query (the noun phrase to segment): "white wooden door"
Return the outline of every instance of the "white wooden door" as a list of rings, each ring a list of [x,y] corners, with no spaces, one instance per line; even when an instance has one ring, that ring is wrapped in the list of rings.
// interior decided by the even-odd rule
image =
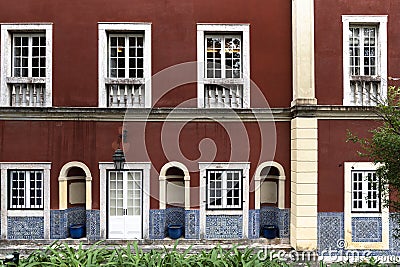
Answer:
[[[113,239],[127,239],[142,238],[142,171],[109,171],[108,188],[108,238]]]

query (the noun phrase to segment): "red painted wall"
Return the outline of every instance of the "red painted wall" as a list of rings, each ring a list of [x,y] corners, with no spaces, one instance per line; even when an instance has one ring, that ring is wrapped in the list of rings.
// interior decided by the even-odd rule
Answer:
[[[346,120],[319,120],[318,125],[318,146],[319,150],[318,157],[318,212],[344,212],[344,162],[352,162],[371,161],[367,159],[360,157],[357,153],[360,149],[359,145],[350,142],[346,142],[347,136],[347,130],[349,130],[354,134],[361,137],[367,137],[369,130],[378,125],[378,121]]]
[[[362,1],[344,0],[315,0],[315,54],[316,88],[316,96],[318,100],[318,104],[329,105],[341,105],[343,100],[343,66],[342,55],[343,47],[342,43],[343,39],[342,24],[342,15],[388,15],[388,76],[396,77],[400,77],[400,71],[398,67],[400,63],[400,55],[397,48],[400,47],[400,29],[397,22],[400,20],[400,2],[397,0],[366,0]]]
[[[176,64],[196,60],[196,23],[250,23],[251,71],[251,78],[259,86],[271,105],[275,107],[289,106],[291,99],[291,2],[279,0],[260,1],[256,0],[206,0],[202,1],[162,0],[71,0],[65,1],[43,0],[0,1],[0,23],[39,22],[54,22],[53,84],[54,106],[97,106],[98,78],[98,22],[152,22],[152,70],[153,74]],[[196,85],[192,84],[181,88],[158,103],[158,106],[175,106],[185,100],[195,98],[197,93]],[[257,106],[257,97],[253,96],[254,106]],[[265,105],[262,101],[259,105]]]
[[[256,169],[261,162],[273,160],[274,156],[275,137],[273,124],[269,123],[238,123],[190,122],[186,124],[154,122],[130,122],[125,125],[127,132],[127,137],[124,145],[127,161],[138,162],[151,162],[153,167],[151,171],[151,195],[155,197],[151,202],[151,209],[159,208],[157,199],[159,187],[158,174],[164,164],[170,161],[177,160],[186,165],[190,172],[192,189],[191,200],[193,208],[198,207],[198,189],[199,184],[198,162],[250,162],[250,177],[252,177]],[[58,176],[63,165],[71,161],[81,161],[89,167],[92,176],[93,200],[92,209],[99,209],[100,201],[99,162],[111,162],[113,154],[116,148],[117,138],[122,124],[117,122],[63,121],[0,121],[0,162],[51,162],[51,209],[58,209]],[[277,147],[275,160],[284,166],[287,178],[286,187],[286,206],[290,207],[290,123],[281,122],[276,124]],[[250,193],[250,208],[254,208],[254,194]],[[261,156],[261,150],[271,152]]]

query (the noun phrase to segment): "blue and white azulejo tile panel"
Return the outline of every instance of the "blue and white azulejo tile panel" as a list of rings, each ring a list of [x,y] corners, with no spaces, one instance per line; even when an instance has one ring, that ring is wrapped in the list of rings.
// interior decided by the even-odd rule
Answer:
[[[352,242],[382,242],[382,217],[352,217]]]
[[[243,215],[207,215],[206,218],[205,237],[208,239],[228,239],[243,238],[242,224],[243,226]]]
[[[44,217],[7,217],[7,235],[8,239],[44,239]]]

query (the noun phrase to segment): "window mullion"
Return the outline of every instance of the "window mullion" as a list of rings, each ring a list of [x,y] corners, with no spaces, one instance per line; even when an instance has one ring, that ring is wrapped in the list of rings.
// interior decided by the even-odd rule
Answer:
[[[30,173],[29,171],[25,171],[24,188],[25,195],[24,204],[24,208],[30,208]]]
[[[129,55],[128,57],[129,53],[129,37],[127,34],[125,37],[125,78],[129,78]]]
[[[227,202],[226,197],[227,199],[226,181],[226,171],[223,171],[221,174],[221,185],[222,193],[221,191],[222,195],[221,193],[222,201],[222,208],[226,208],[227,206]]]
[[[33,54],[32,47],[33,43],[32,45],[33,40],[32,35],[29,35],[28,38],[28,77],[32,77],[32,63],[33,59],[32,54]]]
[[[364,27],[362,27],[360,26],[360,59],[360,75],[364,76],[365,75],[364,70],[364,56],[365,58],[364,49],[364,37],[365,39],[364,32]]]
[[[226,61],[225,57],[226,41],[226,37],[225,35],[220,38],[222,38],[221,51],[221,78],[226,78],[226,65],[225,67]]]

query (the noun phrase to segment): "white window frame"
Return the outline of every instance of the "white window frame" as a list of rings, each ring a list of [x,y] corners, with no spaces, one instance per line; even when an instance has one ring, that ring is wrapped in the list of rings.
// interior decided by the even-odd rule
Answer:
[[[24,217],[28,216],[35,217],[44,217],[44,238],[49,240],[50,236],[50,178],[51,162],[39,162],[21,163],[23,162],[8,163],[0,163],[0,172],[1,178],[0,182],[1,186],[1,192],[8,192],[8,170],[43,170],[43,209],[37,210],[30,209],[26,209],[8,210],[8,193],[1,194],[1,236],[3,239],[7,239],[7,228],[8,222],[7,217]]]
[[[344,162],[344,226],[345,240],[347,245],[345,249],[365,249],[367,248],[373,250],[389,249],[389,209],[381,203],[380,212],[353,212],[352,209],[353,204],[352,201],[352,173],[355,171],[364,171],[375,172],[379,165],[376,165],[372,162]],[[382,220],[382,242],[352,242],[352,217],[380,217]]]
[[[144,71],[143,78],[145,82],[145,108],[151,108],[152,104],[151,93],[152,89],[151,82],[151,69],[152,71],[151,62],[151,23],[140,22],[134,23],[112,23],[100,22],[98,25],[98,59],[99,63],[98,76],[98,107],[107,107],[107,98],[108,96],[106,86],[106,80],[108,77],[108,34],[121,33],[127,34],[131,33],[134,34],[138,32],[144,32],[144,40],[143,63]]]
[[[208,35],[233,35],[242,34],[242,68],[243,90],[243,104],[242,108],[250,108],[250,24],[220,24],[198,23],[197,26],[197,76],[198,78],[197,85],[198,108],[205,108],[205,85],[207,80],[205,70],[206,63],[205,60],[205,37]],[[213,80],[221,79],[221,81],[225,78],[213,78]]]
[[[376,173],[375,171],[367,170],[353,170],[351,176],[352,174],[352,212],[376,212],[380,213],[381,205],[381,201],[379,193],[379,188],[377,183],[376,185],[376,189],[374,190],[377,195],[377,206],[374,208],[369,208],[368,206],[368,202],[371,201],[368,197],[368,187],[370,183],[370,182],[366,176],[366,175],[371,174],[375,176],[374,181],[375,179],[378,184],[378,181],[376,177]],[[361,174],[362,176],[362,181],[359,181],[355,182],[354,179],[354,174]],[[358,201],[359,203],[361,200],[361,206],[363,207],[354,207],[354,201]],[[354,193],[360,193],[362,194],[361,199],[357,197],[358,198],[354,198]],[[362,191],[358,187],[356,188],[355,189],[355,184],[356,182],[359,186],[361,182]]]
[[[206,209],[211,210],[241,210],[243,206],[242,196],[243,190],[242,192],[243,184],[243,174],[242,170],[229,170],[207,169],[207,198],[206,202],[207,206]],[[239,173],[239,202],[236,206],[233,204],[229,206],[227,202],[228,198],[227,194],[229,189],[227,185],[228,181],[227,176],[228,176],[228,172],[233,173]],[[221,173],[221,188],[214,187],[221,191],[221,205],[215,205],[217,204],[212,205],[210,204],[211,200],[211,194],[210,196],[211,191],[210,182],[210,173]]]
[[[8,195],[8,210],[26,210],[43,209],[44,205],[43,201],[44,175],[44,170],[39,169],[33,170],[25,169],[27,170],[8,170],[8,174],[7,178],[9,182]],[[24,178],[23,182],[24,184],[23,188],[17,186],[16,190],[18,191],[22,188],[24,192],[23,198],[25,203],[22,205],[17,204],[15,205],[12,204],[13,197],[13,193],[14,187],[13,189],[11,181],[14,172],[17,172],[18,178],[17,184],[20,183],[19,179],[20,173],[24,173]],[[35,194],[33,199],[41,198],[41,204],[36,206],[33,202],[32,204],[31,201],[30,193],[32,189],[31,186],[31,178],[29,174],[32,172],[37,173],[37,172],[41,173],[41,187],[33,187]],[[36,195],[38,188],[41,192],[39,197]],[[19,199],[18,197],[22,197],[17,195],[16,197]]]
[[[387,91],[387,23],[388,19],[387,15],[342,15],[343,31],[343,89],[343,105],[349,106],[358,104],[351,103],[350,73],[349,46],[349,34],[348,36],[349,29],[352,25],[369,26],[377,26],[377,48],[376,59],[377,65],[376,74],[378,75],[370,76],[380,80],[380,90],[379,94],[383,97],[386,97]],[[370,104],[374,106],[374,103]]]
[[[0,77],[1,81],[0,88],[0,106],[9,108],[11,100],[11,96],[8,83],[28,83],[37,82],[45,84],[45,94],[43,107],[52,107],[52,52],[53,40],[52,31],[53,25],[50,23],[39,23],[37,24],[1,24],[1,51],[0,55],[1,59],[1,72]],[[41,32],[45,33],[46,41],[46,77],[13,77],[12,50],[12,41],[14,33],[19,34],[34,33],[37,32]]]
[[[243,238],[248,238],[248,226],[249,204],[249,178],[250,162],[199,162],[200,180],[200,235],[202,239],[205,235],[206,215],[239,215],[243,216],[243,226],[242,228]],[[242,209],[222,209],[208,210],[206,209],[207,193],[207,170],[242,170]]]

